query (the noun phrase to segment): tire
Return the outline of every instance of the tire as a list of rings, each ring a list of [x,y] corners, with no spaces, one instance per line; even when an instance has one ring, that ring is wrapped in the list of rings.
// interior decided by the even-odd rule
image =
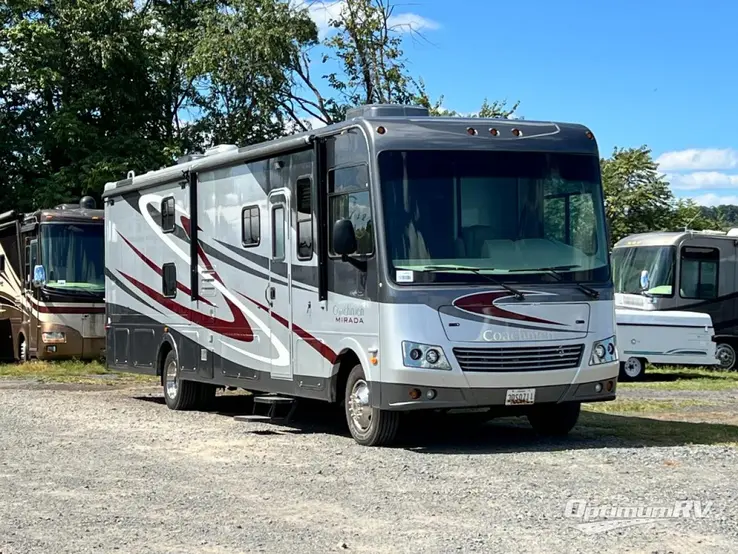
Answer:
[[[623,382],[631,382],[641,380],[645,374],[647,361],[642,358],[631,357],[620,363],[619,380]]]
[[[216,387],[208,384],[180,379],[180,368],[176,354],[172,349],[166,356],[162,372],[162,383],[165,402],[168,408],[178,411],[207,409],[215,397]]]
[[[28,361],[28,352],[27,343],[24,337],[21,335],[19,338],[19,342],[18,357],[20,364],[24,363]]]
[[[718,368],[723,371],[732,371],[736,369],[736,353],[735,349],[731,344],[723,342],[718,344],[716,350],[716,356],[719,360],[719,364]]]
[[[566,436],[571,431],[578,421],[581,407],[581,403],[577,402],[568,402],[560,404],[541,405],[533,409],[527,416],[529,422],[537,434],[545,436],[556,437]]]
[[[351,371],[347,380],[345,392],[344,408],[346,420],[351,434],[355,441],[362,446],[379,446],[391,444],[396,437],[399,427],[400,413],[371,407],[370,402],[370,390],[364,374],[362,366],[358,364]]]

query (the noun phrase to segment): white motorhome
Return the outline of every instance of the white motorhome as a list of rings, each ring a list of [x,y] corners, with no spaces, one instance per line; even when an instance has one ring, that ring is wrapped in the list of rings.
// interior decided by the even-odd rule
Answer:
[[[647,363],[654,365],[693,366],[709,367],[718,365],[713,325],[710,315],[702,313],[679,311],[650,311],[616,307],[617,339],[621,368],[619,381],[634,381],[644,378]]]
[[[540,434],[567,434],[576,423],[581,403],[615,399],[618,370],[614,308],[597,144],[590,130],[580,125],[543,122],[431,117],[420,107],[373,105],[350,111],[345,122],[250,147],[224,146],[169,167],[105,185],[107,341],[109,368],[161,375],[166,404],[174,410],[202,408],[220,386],[342,403],[352,437],[362,445],[386,444],[394,438],[403,411],[492,407],[493,413],[525,415]]]

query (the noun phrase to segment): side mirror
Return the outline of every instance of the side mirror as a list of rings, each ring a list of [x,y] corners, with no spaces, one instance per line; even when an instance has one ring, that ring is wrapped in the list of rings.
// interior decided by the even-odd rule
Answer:
[[[641,274],[640,275],[640,283],[641,289],[645,291],[649,288],[649,274],[648,270],[642,270]]]
[[[347,256],[356,252],[358,245],[354,227],[351,221],[347,219],[341,219],[334,224],[333,231],[333,249],[335,253],[343,256]]]
[[[46,284],[46,277],[45,268],[41,265],[36,265],[34,268],[32,285],[36,288],[38,288]]]

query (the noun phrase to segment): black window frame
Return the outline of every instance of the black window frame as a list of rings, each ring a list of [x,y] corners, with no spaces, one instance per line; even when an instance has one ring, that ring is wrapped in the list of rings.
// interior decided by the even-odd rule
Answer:
[[[174,262],[169,262],[162,265],[162,293],[165,298],[176,298],[178,290],[177,284],[176,265]],[[168,277],[172,277],[173,281],[168,281]],[[170,276],[168,270],[173,271]]]
[[[241,213],[241,243],[244,248],[251,248],[258,247],[261,242],[261,231],[260,208],[258,205],[249,205],[243,207]],[[249,213],[249,222],[252,238],[252,242],[245,242],[245,219],[247,210]],[[254,209],[256,213],[255,217],[256,219],[256,228],[258,235],[255,242],[253,242],[253,229]]]
[[[160,207],[161,217],[161,226],[163,233],[173,233],[176,228],[176,202],[174,196],[170,195],[162,199]],[[168,204],[171,200],[171,213],[170,213]],[[166,224],[170,223],[171,227]]]
[[[312,260],[315,249],[314,250],[315,233],[313,228],[314,218],[314,199],[313,180],[311,175],[304,175],[297,178],[295,182],[295,202],[296,224],[296,256],[299,261],[308,261]],[[301,183],[307,183],[309,194],[309,216],[301,218],[300,215],[307,212],[300,212],[300,187]],[[309,223],[308,227],[310,230],[309,254],[306,255],[301,252],[301,223]]]
[[[705,246],[693,246],[685,245],[680,248],[679,257],[679,294],[680,298],[692,300],[713,300],[719,297],[720,269],[720,248]],[[685,253],[689,254],[689,249],[698,249],[702,251],[701,255],[694,257],[685,257],[689,261],[698,261],[698,276],[697,285],[698,291],[702,281],[702,266],[703,262],[716,263],[714,290],[714,295],[709,297],[697,296],[685,296],[683,293],[683,282]],[[712,257],[715,253],[717,257]]]
[[[372,226],[371,241],[371,251],[367,253],[353,253],[349,257],[365,260],[373,258],[377,249],[375,233],[376,226],[374,220],[373,196],[371,191],[370,182],[369,165],[365,162],[337,166],[328,170],[327,183],[328,196],[327,200],[328,234],[328,258],[335,260],[343,258],[334,252],[333,247],[333,227],[336,223],[330,219],[332,216],[332,202],[335,198],[360,193],[367,193],[369,198],[369,206],[371,217]],[[358,167],[363,167],[366,178],[366,185],[358,185],[340,190],[339,192],[334,192],[335,180],[335,172]]]

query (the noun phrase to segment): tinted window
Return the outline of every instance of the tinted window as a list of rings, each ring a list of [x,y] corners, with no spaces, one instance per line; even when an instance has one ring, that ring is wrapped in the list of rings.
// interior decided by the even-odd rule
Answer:
[[[177,290],[176,267],[174,263],[167,263],[163,265],[162,280],[162,293],[165,297],[172,298],[176,297]]]
[[[680,277],[680,294],[683,298],[696,299],[709,299],[716,298],[718,293],[719,250],[711,248],[686,247],[682,249]]]
[[[163,232],[173,232],[175,228],[175,202],[173,197],[169,197],[162,200],[161,208],[162,228]]]
[[[312,209],[312,180],[308,178],[298,179],[296,184],[297,218],[297,255],[299,259],[306,260],[312,258],[313,248]]]
[[[285,255],[285,211],[283,206],[274,207],[272,214],[273,230],[273,247],[272,252],[274,260],[280,260],[284,259]]]
[[[333,170],[329,173],[329,188],[332,192],[329,196],[329,233],[330,253],[334,254],[332,246],[332,232],[334,224],[341,219],[348,219],[352,222],[356,234],[358,247],[354,255],[370,255],[374,249],[372,214],[370,198],[368,187],[368,172],[366,164],[352,167]]]

